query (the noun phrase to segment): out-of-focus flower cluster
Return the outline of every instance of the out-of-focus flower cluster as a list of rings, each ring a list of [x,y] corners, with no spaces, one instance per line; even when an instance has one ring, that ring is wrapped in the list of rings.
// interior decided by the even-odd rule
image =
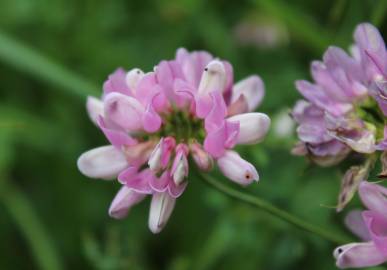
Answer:
[[[341,211],[358,190],[362,201],[369,210],[361,212],[356,210],[349,214],[346,221],[349,228],[366,242],[348,244],[337,248],[334,253],[339,268],[363,267],[378,265],[387,261],[387,189],[379,185],[364,181],[369,178],[369,173],[376,163],[380,159],[382,169],[378,176],[382,178],[387,178],[387,56],[385,43],[378,30],[370,24],[364,23],[357,26],[354,33],[355,44],[351,48],[351,56],[338,47],[330,47],[325,53],[322,61],[313,61],[311,67],[311,71],[314,83],[306,81],[297,81],[296,86],[305,99],[297,102],[293,110],[292,115],[298,125],[297,132],[299,140],[293,150],[293,154],[306,156],[316,163],[322,166],[330,166],[339,163],[351,154],[355,154],[361,157],[361,162],[350,167],[346,172],[342,180],[341,189],[338,200],[337,210]]]
[[[258,76],[251,76],[233,85],[233,69],[230,63],[214,58],[207,52],[188,52],[184,49],[178,49],[175,60],[161,61],[151,72],[145,73],[137,68],[127,71],[119,69],[109,76],[103,87],[104,92],[101,99],[88,97],[87,108],[91,119],[102,131],[111,144],[91,150],[81,155],[78,161],[78,167],[83,174],[92,178],[113,179],[117,177],[122,186],[110,206],[109,213],[114,218],[124,218],[131,207],[141,201],[148,195],[152,196],[149,220],[149,229],[156,234],[164,227],[173,210],[176,200],[185,190],[189,173],[189,157],[203,171],[210,171],[215,160],[219,168],[229,179],[242,185],[246,185],[258,180],[259,176],[254,166],[240,157],[238,153],[232,150],[236,144],[254,144],[262,141],[269,128],[270,120],[267,115],[253,112],[260,103],[264,95],[264,84]]]
[[[363,164],[351,167],[344,176],[342,186],[342,191],[339,197],[338,210],[341,210],[352,197],[360,182],[367,177],[369,171],[373,166],[378,155],[387,149],[387,56],[385,44],[378,30],[370,24],[364,23],[357,26],[354,33],[355,44],[351,48],[350,55],[340,48],[331,46],[325,53],[322,61],[313,61],[311,65],[311,72],[314,82],[303,81],[296,81],[296,87],[305,99],[297,102],[291,113],[298,125],[297,132],[299,141],[293,149],[293,154],[306,156],[316,163],[322,166],[329,166],[337,164],[353,153],[361,154],[365,160]],[[384,176],[383,171],[379,177]]]

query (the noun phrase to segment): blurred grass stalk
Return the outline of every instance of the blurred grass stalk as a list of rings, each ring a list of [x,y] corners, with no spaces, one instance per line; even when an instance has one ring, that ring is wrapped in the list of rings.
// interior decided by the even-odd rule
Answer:
[[[23,72],[28,73],[52,84],[60,89],[84,99],[86,96],[98,93],[99,87],[88,81],[78,76],[71,71],[58,64],[28,47],[24,45],[20,42],[6,35],[4,32],[0,31],[0,60],[14,67]]]
[[[2,178],[0,186],[0,199],[14,220],[19,229],[24,236],[28,243],[36,261],[40,269],[47,270],[59,270],[64,269],[62,266],[54,245],[51,239],[46,232],[44,227],[28,199],[16,186],[12,185],[10,180]]]

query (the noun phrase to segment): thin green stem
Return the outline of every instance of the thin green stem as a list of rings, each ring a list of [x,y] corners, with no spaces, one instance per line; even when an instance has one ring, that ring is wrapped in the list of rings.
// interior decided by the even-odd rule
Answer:
[[[0,31],[0,60],[7,63],[24,72],[28,73],[46,81],[73,95],[83,98],[89,95],[98,94],[98,87],[92,83],[78,76],[71,71],[35,51],[16,40],[8,36],[4,33]]]
[[[0,195],[0,200],[4,205],[24,236],[28,243],[35,259],[40,269],[47,270],[59,270],[63,269],[60,260],[53,243],[46,231],[42,223],[33,208],[31,203],[17,187],[4,179],[2,179]]]
[[[351,239],[333,233],[315,225],[309,223],[300,218],[293,215],[285,211],[280,209],[268,202],[263,199],[241,192],[230,187],[216,180],[208,174],[200,174],[203,180],[211,186],[221,192],[237,200],[261,209],[301,229],[312,233],[337,244],[342,244],[346,243],[351,242]]]

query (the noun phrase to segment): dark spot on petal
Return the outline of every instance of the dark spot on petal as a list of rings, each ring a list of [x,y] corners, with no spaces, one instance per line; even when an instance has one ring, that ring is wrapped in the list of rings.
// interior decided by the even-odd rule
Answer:
[[[204,71],[208,71],[208,70],[207,66],[204,70]]]
[[[343,252],[342,248],[339,248],[338,251],[339,255],[340,254]]]

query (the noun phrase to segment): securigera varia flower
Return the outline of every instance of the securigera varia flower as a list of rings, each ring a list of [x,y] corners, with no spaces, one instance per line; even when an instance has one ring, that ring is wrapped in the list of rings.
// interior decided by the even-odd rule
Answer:
[[[306,100],[299,100],[293,110],[292,115],[298,124],[297,132],[300,140],[293,150],[294,154],[307,156],[313,161],[322,166],[330,166],[338,163],[352,153],[363,156],[363,163],[351,167],[343,177],[342,188],[338,201],[338,210],[342,209],[351,199],[361,181],[367,178],[369,172],[379,155],[382,163],[386,165],[386,154],[381,154],[387,150],[387,56],[385,44],[378,30],[367,22],[357,26],[354,35],[355,43],[351,48],[351,56],[338,47],[329,47],[323,57],[323,61],[313,61],[311,67],[311,71],[314,83],[306,81],[296,81],[296,87]],[[379,173],[379,177],[386,177],[386,171]]]
[[[362,211],[354,210],[349,213],[346,218],[346,224],[349,229],[363,241],[361,242],[345,244],[335,249],[334,256],[336,259],[336,265],[340,268],[355,268],[375,266],[387,262],[387,196],[387,189],[380,185],[363,181],[359,187],[359,191],[360,197],[367,210]]]
[[[190,53],[183,49],[178,49],[175,60],[161,61],[151,72],[145,73],[137,68],[126,71],[119,69],[109,76],[103,87],[104,92],[101,99],[89,97],[87,103],[87,109],[92,121],[98,125],[111,144],[91,150],[81,155],[78,161],[78,167],[83,174],[91,178],[113,179],[117,177],[122,186],[110,206],[109,215],[115,218],[122,218],[126,216],[130,208],[142,200],[148,195],[152,196],[149,219],[149,228],[154,233],[160,232],[168,220],[173,210],[176,200],[185,190],[189,173],[189,156],[202,171],[210,171],[215,160],[225,177],[244,186],[258,180],[259,176],[254,166],[240,157],[238,153],[232,150],[236,144],[255,144],[263,139],[269,129],[270,119],[266,114],[252,112],[260,103],[264,94],[263,81],[257,76],[251,76],[233,85],[233,70],[230,63],[214,58],[208,53],[203,51]]]

